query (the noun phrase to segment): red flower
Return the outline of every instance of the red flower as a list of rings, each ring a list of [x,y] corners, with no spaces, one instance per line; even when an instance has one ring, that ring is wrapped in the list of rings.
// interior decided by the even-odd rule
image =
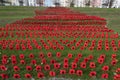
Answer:
[[[25,64],[25,60],[20,60],[20,64]]]
[[[64,50],[64,47],[62,46],[60,46],[60,50]]]
[[[26,70],[28,71],[31,71],[32,69],[32,67],[30,66],[26,66]]]
[[[44,57],[41,61],[42,64],[46,64],[47,61]]]
[[[0,68],[2,71],[6,71],[8,69],[3,65],[1,65]]]
[[[64,63],[68,63],[68,58],[64,58]]]
[[[2,59],[7,59],[9,57],[6,55],[2,55]]]
[[[79,60],[80,59],[76,57],[75,59],[74,57],[74,63],[77,63]]]
[[[38,78],[43,78],[44,76],[45,75],[41,72],[40,71],[37,75]]]
[[[118,49],[117,47],[113,47],[113,51],[115,52],[119,50]]]
[[[99,58],[105,59],[106,55],[104,54],[102,54],[102,56],[101,54]]]
[[[73,69],[77,68],[77,64],[76,63],[72,63],[71,66],[72,70]]]
[[[4,65],[8,63],[7,60],[8,59],[2,59],[2,64]]]
[[[44,70],[48,71],[49,69],[50,71],[50,64],[49,66],[48,64],[44,66]]]
[[[103,64],[104,60],[103,58],[98,58],[98,62],[99,64]]]
[[[75,46],[73,46],[72,45],[71,50],[75,50]]]
[[[12,67],[15,69],[13,70],[17,72],[21,69],[17,66]]]
[[[17,79],[21,77],[20,76],[19,74],[14,74],[13,77]]]
[[[116,73],[120,72],[120,68],[117,68],[116,71]]]
[[[24,54],[20,54],[19,57],[20,59],[24,59],[25,55],[24,57]]]
[[[75,74],[75,70],[74,69],[70,69],[69,72],[69,74]]]
[[[44,54],[42,52],[39,54],[39,58],[42,58],[40,59],[44,58]]]
[[[17,64],[17,62],[15,58],[13,61],[12,59],[12,63],[13,65]]]
[[[42,69],[43,68],[39,65],[36,66],[36,71],[41,71]]]
[[[82,68],[86,68],[86,63],[85,62],[81,62],[80,67]]]
[[[109,70],[109,66],[103,66],[102,69],[104,71],[108,71]]]
[[[117,57],[117,54],[112,54],[111,58],[114,59]]]
[[[54,66],[55,69],[59,69],[60,68],[60,64],[59,63],[55,63]]]
[[[78,76],[82,76],[83,75],[83,71],[81,70],[77,70],[76,73]]]
[[[77,57],[80,58],[82,57],[82,54],[80,53],[78,53]]]
[[[90,60],[88,58],[84,58],[84,62],[86,63]]]
[[[60,70],[60,74],[63,75],[61,74],[66,74],[66,70]]]
[[[96,67],[95,62],[90,62],[90,66],[89,64],[90,68],[95,68]]]
[[[56,57],[59,57],[57,58],[61,57],[61,53],[59,52],[57,52],[56,55]]]
[[[29,50],[33,50],[33,48],[30,44],[28,48]]]
[[[107,73],[103,73],[101,76],[102,78],[107,79],[108,79],[108,75],[109,76]]]
[[[32,78],[31,74],[27,73],[26,75],[25,73],[25,78]]]
[[[6,74],[1,74],[0,76],[1,76],[3,80],[6,79],[8,79],[8,75]]]
[[[11,58],[12,60],[17,58],[16,57],[15,55],[11,55]]]
[[[111,65],[115,66],[117,63],[117,59],[116,61],[115,59],[111,61]]]
[[[73,55],[70,53],[68,53],[68,58],[72,58]]]
[[[96,71],[91,71],[89,74],[90,77],[96,76]]]
[[[57,74],[53,71],[50,71],[49,74],[49,75],[53,77]]]
[[[91,60],[95,57],[93,55],[89,55],[88,58],[90,60]]]
[[[31,52],[31,54],[29,54],[29,58],[34,58],[34,56]]]
[[[31,64],[34,64],[32,65],[36,64],[36,60],[31,60]]]
[[[64,63],[63,66],[63,68],[68,68],[69,66],[69,64],[68,63]]]
[[[52,53],[50,52],[48,52],[47,55],[48,58],[51,58],[52,57]]]
[[[53,59],[51,59],[50,62],[51,64],[55,64],[53,63],[57,62]]]

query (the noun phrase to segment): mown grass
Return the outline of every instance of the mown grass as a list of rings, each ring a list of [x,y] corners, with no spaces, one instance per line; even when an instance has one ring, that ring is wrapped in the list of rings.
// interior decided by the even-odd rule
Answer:
[[[13,54],[17,56],[19,62],[19,54],[23,53],[24,55],[25,53],[25,59],[27,63],[28,64],[22,65],[20,63],[16,64],[22,69],[19,73],[23,79],[25,73],[31,73],[33,76],[33,78],[37,78],[37,73],[34,69],[32,72],[28,72],[25,70],[25,66],[27,65],[31,65],[30,62],[31,59],[29,58],[28,57],[30,53],[33,53],[35,56],[36,61],[37,59],[37,64],[40,64],[41,66],[41,59],[38,58],[39,53],[42,52],[46,55],[44,56],[46,56],[48,52],[52,52],[53,56],[52,60],[53,59],[57,60],[58,62],[62,64],[63,62],[63,58],[67,57],[68,52],[73,54],[73,58],[71,59],[70,60],[71,63],[75,57],[76,57],[78,53],[82,53],[83,57],[79,60],[78,67],[80,64],[80,62],[82,62],[84,58],[91,54],[94,55],[94,59],[91,61],[94,61],[96,64],[96,68],[94,69],[90,69],[89,67],[89,63],[87,64],[87,68],[85,69],[78,68],[84,71],[83,76],[81,77],[75,76],[77,75],[72,75],[72,76],[68,74],[64,75],[57,75],[56,77],[70,78],[74,80],[79,78],[85,80],[98,80],[98,77],[101,80],[101,74],[104,73],[101,69],[103,65],[108,65],[110,66],[110,70],[106,73],[109,73],[109,79],[107,80],[113,80],[114,71],[118,66],[119,68],[120,62],[119,63],[120,59],[120,50],[117,51],[117,52],[113,52],[112,48],[110,48],[110,51],[105,51],[104,48],[100,51],[97,51],[96,48],[92,51],[88,50],[88,48],[82,51],[78,48],[76,50],[72,50],[66,47],[64,48],[66,49],[62,51],[58,49],[57,50],[49,49],[51,50],[46,50],[43,48],[40,50],[34,48],[33,50],[28,50],[28,49],[24,51],[20,50],[19,51],[15,50],[9,50],[8,48],[5,50],[0,49],[0,60],[2,56],[1,55],[5,54],[9,56],[9,57]],[[5,24],[10,23],[23,18],[29,17],[33,17],[35,15],[34,12],[35,9],[43,9],[45,8],[35,7],[0,7],[0,26],[5,26]],[[108,23],[108,27],[115,30],[116,32],[120,32],[119,21],[120,21],[120,17],[119,15],[120,9],[108,9],[90,8],[71,8],[74,10],[80,11],[81,13],[85,13],[91,15],[95,15],[100,16],[106,18]],[[112,67],[110,63],[111,59],[111,55],[114,53],[116,53],[118,61],[117,66]],[[106,58],[104,64],[100,65],[97,62],[97,58],[98,58],[100,54],[104,54],[102,53],[106,54]],[[15,72],[13,70],[13,64],[12,66],[9,58],[9,64],[6,66],[9,67],[7,72],[4,72],[9,74],[10,78],[13,78],[12,77]],[[95,70],[97,73],[97,78],[95,79],[89,77],[89,72],[93,70]],[[57,59],[55,55],[56,53],[57,52],[61,52],[62,54],[61,58]],[[15,36],[14,38],[0,38],[0,40],[5,39],[22,39]],[[41,70],[44,72],[47,79],[51,77],[48,76],[48,72]],[[34,38],[28,38],[31,39],[35,39],[39,41],[42,38],[36,38],[32,37]],[[64,40],[66,39],[73,40],[73,38],[65,38]],[[50,59],[48,58],[46,58],[48,63],[49,63]],[[57,40],[62,39],[60,38],[53,38]],[[77,41],[82,38],[79,37],[78,39],[77,37]],[[99,40],[100,39],[94,38],[95,40]],[[51,70],[56,71],[57,71],[58,74],[58,71],[54,69]],[[33,65],[31,66],[35,67],[35,65]],[[50,39],[51,41],[51,38],[47,38]],[[117,38],[116,42],[118,40]],[[42,39],[44,39],[43,37]],[[92,38],[91,40],[93,40]],[[103,40],[105,40],[104,38]],[[66,45],[62,45],[64,46]],[[44,66],[43,64],[42,66]],[[2,73],[1,71],[0,73]],[[14,79],[10,79],[12,80]],[[21,80],[23,80],[22,78]],[[25,78],[24,80],[26,80]],[[90,48],[90,45],[89,46]]]

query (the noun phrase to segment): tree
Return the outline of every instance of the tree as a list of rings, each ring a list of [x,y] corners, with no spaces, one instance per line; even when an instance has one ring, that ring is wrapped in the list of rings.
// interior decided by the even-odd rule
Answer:
[[[20,7],[21,6],[23,6],[23,2],[24,4],[23,0],[19,0]]]
[[[90,6],[90,2],[92,2],[90,0],[86,0],[85,3],[86,6]]]
[[[113,8],[112,7],[115,0],[109,0],[109,8]]]
[[[39,4],[39,6],[43,6],[44,2],[44,0],[37,0],[37,4]]]
[[[74,0],[72,0],[70,3],[70,7],[74,7]]]

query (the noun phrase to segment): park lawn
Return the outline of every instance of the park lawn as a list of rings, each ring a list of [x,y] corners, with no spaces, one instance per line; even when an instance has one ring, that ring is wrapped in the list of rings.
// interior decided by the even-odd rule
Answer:
[[[40,65],[40,59],[39,61],[38,54],[41,52],[43,52],[45,55],[46,56],[48,52],[52,52],[53,54],[53,59],[57,59],[55,55],[57,52],[61,52],[62,54],[61,58],[59,59],[58,60],[59,63],[63,63],[63,59],[65,56],[66,58],[68,53],[73,53],[73,57],[70,61],[73,61],[73,58],[75,58],[75,55],[76,57],[78,53],[82,53],[83,55],[83,56],[80,61],[83,61],[84,58],[91,54],[94,55],[94,60],[92,60],[92,61],[97,63],[95,69],[92,70],[94,70],[98,73],[97,78],[100,78],[102,73],[101,68],[104,65],[109,65],[110,67],[110,71],[108,71],[109,75],[109,79],[107,80],[113,80],[114,70],[118,67],[120,63],[119,63],[113,68],[110,64],[111,58],[110,58],[111,56],[114,52],[112,50],[108,51],[103,50],[99,51],[96,50],[90,51],[87,49],[86,49],[82,51],[81,52],[79,48],[75,49],[77,50],[72,50],[66,47],[65,46],[65,50],[62,51],[58,49],[53,51],[53,49],[48,50],[42,49],[43,50],[33,49],[32,51],[28,50],[28,49],[24,51],[20,50],[19,51],[15,50],[8,50],[10,49],[2,50],[0,48],[0,54],[5,54],[9,56],[13,54],[19,57],[19,54],[23,53],[24,54],[25,54],[26,59],[27,63],[30,63],[30,58],[29,60],[28,56],[30,53],[34,53],[35,57],[35,58]],[[23,18],[32,17],[35,15],[34,12],[35,9],[43,9],[45,8],[37,7],[0,7],[0,26],[2,27],[6,25],[4,24],[7,24]],[[119,20],[120,22],[120,17],[119,15],[120,9],[111,9],[89,8],[71,8],[74,10],[82,12],[80,13],[85,13],[91,15],[95,15],[100,16],[106,18],[108,23],[108,27],[120,33],[120,29],[119,24],[120,26]],[[87,67],[86,69],[82,69],[84,72],[82,77],[80,77],[81,79],[92,80],[99,80],[95,78],[95,79],[89,77],[88,75],[91,69],[90,69]],[[98,65],[97,60],[97,59],[102,53],[106,54],[106,59],[104,64],[100,65]],[[7,65],[10,66],[8,73],[11,77],[13,75],[14,71],[12,70],[12,66],[11,64]],[[66,76],[55,76],[57,77],[61,77],[72,78],[74,80],[78,78],[77,76],[71,76],[67,74]],[[120,52],[119,50],[115,53],[117,53],[117,58],[119,62],[120,60]],[[22,69],[20,73],[21,77],[24,77],[24,74],[27,72],[23,70]],[[38,74],[34,71],[33,70],[32,74],[34,78],[36,78],[36,74]],[[16,39],[20,39],[22,38],[16,37],[14,38]],[[45,75],[45,76],[49,77],[47,72]],[[57,40],[61,39],[59,38],[53,38]],[[25,67],[18,64],[21,67],[19,68]],[[35,38],[28,38],[31,39],[37,39]],[[77,38],[77,42],[79,39],[81,38]],[[47,58],[48,62],[50,59]],[[73,40],[73,37],[72,39],[69,40]],[[116,42],[118,40],[117,38]],[[89,66],[89,64],[86,65]],[[39,37],[38,40],[40,39]],[[95,39],[97,40],[96,37]],[[7,39],[9,39],[8,37]],[[67,37],[66,39],[68,39]],[[91,40],[93,40],[92,38]],[[105,40],[104,38],[103,40]],[[0,57],[1,59],[1,55]],[[29,65],[31,64],[27,64]],[[12,78],[11,80],[13,80]]]

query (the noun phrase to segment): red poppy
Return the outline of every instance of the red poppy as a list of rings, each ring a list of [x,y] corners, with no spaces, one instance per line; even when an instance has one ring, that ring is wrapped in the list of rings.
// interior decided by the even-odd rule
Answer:
[[[70,53],[68,53],[68,58],[72,58],[73,55]]]
[[[59,52],[57,52],[56,55],[56,57],[59,57],[57,58],[61,57],[61,53]]]
[[[109,75],[107,73],[104,73],[100,76],[103,77],[101,78],[108,79]]]
[[[120,68],[117,68],[116,71],[116,73],[120,72]]]
[[[29,58],[34,58],[34,56],[31,52],[29,55]]]
[[[42,58],[40,59],[44,58],[44,53],[41,52],[39,55],[39,58]]]
[[[77,68],[77,63],[72,63],[71,66],[72,70],[73,69]]]
[[[48,71],[49,69],[50,71],[50,65],[46,64],[44,67],[44,70]]]
[[[0,76],[1,76],[3,80],[6,79],[8,79],[8,75],[6,74],[1,74]]]
[[[15,58],[13,61],[12,59],[12,63],[13,65],[17,64],[17,62]]]
[[[98,58],[98,62],[99,64],[103,64],[104,60],[103,58]]]
[[[9,57],[6,55],[2,55],[2,59],[7,59]]]
[[[69,66],[69,64],[68,63],[64,63],[63,66],[63,68],[68,68]]]
[[[25,60],[20,60],[20,64],[25,64]]]
[[[80,67],[82,68],[86,68],[86,63],[85,62],[81,62]]]
[[[11,59],[16,59],[16,56],[15,55],[11,55]]]
[[[91,71],[89,74],[90,77],[96,76],[96,71]]]
[[[31,45],[27,48],[30,50],[33,50],[33,47]]]
[[[32,78],[31,74],[27,73],[25,74],[25,78]]]
[[[2,64],[4,65],[8,63],[7,60],[8,59],[2,59]]]
[[[26,66],[26,70],[28,71],[31,71],[32,69],[32,67],[30,66]]]
[[[20,54],[19,57],[20,59],[24,59],[25,55],[24,57],[24,54]]]
[[[41,71],[42,70],[42,66],[38,65],[36,67],[36,71]]]
[[[41,72],[40,71],[37,75],[38,78],[43,78],[44,76],[45,75]]]
[[[112,54],[111,57],[113,59],[115,59],[117,56],[117,54]]]
[[[55,64],[53,63],[57,62],[53,59],[51,59],[50,62],[51,64]]]
[[[77,63],[79,60],[80,59],[76,57],[75,59],[74,57],[74,63]]]
[[[17,79],[21,77],[20,76],[19,74],[14,74],[13,77]]]
[[[66,74],[66,70],[60,70],[60,74],[63,75],[61,74]]]
[[[59,63],[55,63],[54,66],[55,69],[59,69],[60,68],[60,64]]]
[[[89,55],[88,58],[90,60],[91,60],[95,57],[93,55]]]
[[[80,58],[82,57],[82,53],[78,53],[77,57]]]
[[[84,58],[84,61],[82,61],[86,63],[90,60],[88,58]]]
[[[41,61],[42,64],[46,64],[47,62],[47,61],[44,57]]]
[[[62,46],[60,46],[60,50],[64,50],[64,47]]]
[[[108,71],[109,70],[109,66],[106,66],[106,65],[102,67],[103,72],[104,71]]]
[[[8,69],[3,65],[1,65],[0,68],[2,71],[6,71]]]
[[[48,52],[47,55],[48,58],[51,58],[52,57],[52,53],[50,52]]]
[[[64,58],[64,63],[68,63],[68,58]]]
[[[115,66],[117,64],[117,60],[113,59],[111,62],[111,65]]]
[[[81,70],[77,70],[76,73],[78,76],[82,76],[83,75],[83,71]]]
[[[95,68],[96,67],[95,62],[90,62],[90,66],[89,64],[90,68]]]
[[[34,64],[32,65],[36,64],[36,60],[31,60],[31,64]]]
[[[12,67],[15,69],[13,70],[17,72],[21,69],[17,66]]]
[[[113,51],[115,52],[119,50],[118,49],[117,47],[113,47]]]
[[[74,69],[70,69],[69,72],[69,74],[75,74],[75,70]]]
[[[84,47],[80,47],[80,50],[84,50],[86,48]]]
[[[56,74],[54,71],[51,71],[50,70],[49,75],[53,77],[57,75]]]
[[[99,58],[105,59],[106,57],[105,53],[104,55],[103,53],[102,56],[101,54]]]
[[[75,46],[73,46],[72,45],[71,50],[75,50]]]

